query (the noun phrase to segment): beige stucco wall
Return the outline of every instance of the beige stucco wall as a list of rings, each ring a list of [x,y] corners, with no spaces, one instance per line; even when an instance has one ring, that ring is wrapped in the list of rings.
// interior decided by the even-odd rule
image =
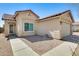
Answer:
[[[20,12],[18,16],[16,17],[16,21],[17,33],[18,36],[23,36],[30,35],[34,35],[35,34],[34,30],[35,32],[35,27],[36,23],[35,25],[35,20],[39,19],[33,14],[31,12]],[[33,31],[24,31],[24,23],[33,23]],[[29,14],[30,13],[30,16]]]
[[[61,36],[64,37],[68,35],[70,35],[71,31],[70,30],[70,24],[66,23],[63,22],[61,25]]]
[[[9,25],[7,20],[6,21],[5,19],[4,24],[5,22],[4,31],[6,37],[9,33]]]
[[[47,34],[52,37],[58,39],[60,39],[65,36],[70,35],[71,35],[72,29],[71,25],[72,27],[72,22],[71,18],[69,14],[69,12],[66,13],[61,15],[57,17],[53,17],[49,18],[43,20],[47,20],[48,19],[48,21],[38,21],[40,22],[36,23],[37,27],[35,28],[37,28],[37,32],[39,35],[43,35]],[[62,25],[61,23],[62,21]]]
[[[12,24],[14,25],[14,29],[13,29],[16,34],[16,22],[14,21],[9,20],[5,20],[4,23],[5,23],[4,30],[5,36],[7,36],[11,33],[9,33],[10,28],[9,30],[9,25]]]
[[[72,22],[71,18],[69,14],[69,12],[66,13],[60,16],[61,17],[60,20],[62,23],[60,26],[61,26],[61,37],[68,36],[66,35],[71,35],[72,33]]]
[[[15,21],[16,25],[15,30],[17,35],[20,36],[35,35],[33,34],[43,35],[47,34],[51,37],[58,39],[60,39],[65,36],[70,35],[72,30],[71,31],[72,27],[71,28],[72,23],[71,18],[68,12],[63,14],[59,16],[48,18],[44,19],[44,22],[43,20],[41,21],[37,21],[35,20],[39,20],[33,13],[29,12],[18,12],[18,15],[16,17],[16,23]],[[24,31],[24,23],[33,23],[33,31]],[[5,20],[5,28],[4,26],[5,30],[5,34],[8,35],[9,33],[9,25],[7,20]],[[61,23],[62,21],[62,25]]]
[[[43,21],[36,23],[37,27],[35,28],[37,28],[37,32],[39,35],[43,35],[47,34],[51,37],[59,39],[61,38],[60,33],[60,26],[59,17],[52,17],[47,19],[49,20],[47,21]],[[47,20],[46,18],[45,20]]]

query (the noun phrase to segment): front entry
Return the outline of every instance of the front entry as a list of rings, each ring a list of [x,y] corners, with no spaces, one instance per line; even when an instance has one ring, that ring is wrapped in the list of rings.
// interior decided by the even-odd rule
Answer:
[[[9,27],[9,33],[11,34],[15,34],[15,29],[13,24],[10,24]]]

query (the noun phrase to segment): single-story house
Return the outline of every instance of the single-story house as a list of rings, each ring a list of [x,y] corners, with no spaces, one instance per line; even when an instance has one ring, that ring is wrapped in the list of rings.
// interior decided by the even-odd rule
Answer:
[[[5,14],[2,16],[2,20],[4,20],[4,31],[6,32],[4,32],[6,36],[10,35],[11,34],[16,34],[18,36],[25,36],[38,34],[39,35],[48,35],[50,37],[57,38],[55,39],[60,39],[65,36],[73,34],[72,33],[72,24],[74,21],[70,10],[65,11],[57,14],[53,15],[40,19],[38,15],[36,14],[31,10],[24,10],[22,11],[16,11],[14,15],[6,14]]]
[[[76,22],[72,23],[72,31],[75,32],[79,32],[79,22]]]

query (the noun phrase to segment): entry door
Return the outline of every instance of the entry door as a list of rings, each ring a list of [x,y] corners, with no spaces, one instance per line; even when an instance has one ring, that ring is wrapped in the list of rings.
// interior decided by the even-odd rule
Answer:
[[[9,32],[10,34],[14,33],[14,27],[15,26],[11,25],[9,27]]]

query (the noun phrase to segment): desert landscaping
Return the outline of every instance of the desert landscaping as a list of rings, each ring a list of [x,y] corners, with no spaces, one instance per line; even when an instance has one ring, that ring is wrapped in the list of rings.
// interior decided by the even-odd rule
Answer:
[[[45,38],[38,36],[32,36],[28,37],[30,36],[24,37],[19,37],[21,38],[17,37],[13,37],[9,39],[11,40],[7,40],[7,38],[3,35],[5,34],[0,34],[0,55],[3,56],[14,56],[12,55],[17,56],[40,56],[38,55],[45,56],[58,56],[56,55],[61,56],[79,56],[79,42],[78,44],[79,40],[78,41],[79,37],[79,33],[78,32],[74,32],[72,36],[68,36],[64,38],[64,40],[50,39],[45,39],[47,38],[43,39]],[[38,41],[34,41],[34,39],[38,39]],[[30,40],[33,39],[33,41]],[[38,37],[40,38],[37,38]]]
[[[7,38],[5,38],[4,34],[1,33],[0,36],[0,56],[12,56],[13,54],[11,46],[10,41],[7,40]]]
[[[0,9],[1,7],[0,12],[1,14],[0,19],[1,17],[0,24],[0,56],[79,56],[79,23],[78,21],[79,17],[78,13],[79,11],[77,12],[78,7],[75,8],[75,4],[63,4],[65,3],[58,4],[60,3],[55,4],[51,3],[50,5],[49,3],[43,4],[45,3],[41,4],[31,4],[33,3],[27,4],[28,3],[21,4],[17,4],[13,3],[11,4],[0,4]],[[29,8],[31,9],[28,9]]]

